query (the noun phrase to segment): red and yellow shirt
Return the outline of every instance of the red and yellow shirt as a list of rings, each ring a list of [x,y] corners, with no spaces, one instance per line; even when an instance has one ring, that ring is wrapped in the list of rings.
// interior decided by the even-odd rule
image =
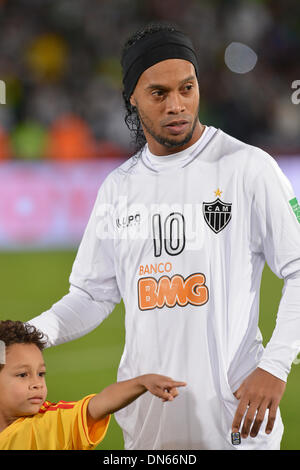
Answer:
[[[87,407],[90,399],[96,395],[92,394],[85,397],[81,400],[72,402],[60,401],[55,404],[46,400],[36,415],[19,418],[1,432],[0,433],[0,450],[92,450],[102,441],[105,436],[110,420],[110,416],[96,422],[94,422],[92,426],[88,426],[87,419]]]

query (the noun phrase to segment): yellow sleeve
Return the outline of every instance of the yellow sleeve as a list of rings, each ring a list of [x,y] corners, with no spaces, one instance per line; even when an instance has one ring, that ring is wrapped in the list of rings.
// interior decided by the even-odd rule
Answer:
[[[73,415],[74,419],[72,425],[72,449],[77,450],[91,450],[95,448],[104,438],[106,434],[109,424],[110,420],[110,415],[103,419],[95,422],[90,428],[87,423],[87,410],[88,404],[90,400],[96,394],[92,394],[83,398],[82,400],[78,401],[74,407],[74,413]]]

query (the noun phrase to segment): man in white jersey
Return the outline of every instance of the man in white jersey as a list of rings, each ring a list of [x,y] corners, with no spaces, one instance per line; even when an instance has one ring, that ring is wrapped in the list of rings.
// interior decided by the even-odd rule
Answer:
[[[115,416],[123,430],[126,449],[279,449],[283,428],[278,406],[283,395],[288,374],[300,345],[300,225],[296,215],[299,207],[291,186],[271,156],[259,149],[243,143],[213,127],[203,125],[198,119],[199,95],[197,58],[189,38],[169,26],[151,26],[139,32],[126,43],[122,56],[124,97],[128,112],[126,121],[144,141],[139,152],[111,173],[102,185],[76,257],[70,278],[70,292],[47,311],[30,321],[48,335],[51,346],[80,337],[97,327],[123,297],[125,306],[126,341],[118,372],[118,381],[150,372],[177,377],[187,383],[186,389],[171,407],[146,394]],[[260,282],[265,262],[285,283],[274,332],[265,350],[258,327]]]

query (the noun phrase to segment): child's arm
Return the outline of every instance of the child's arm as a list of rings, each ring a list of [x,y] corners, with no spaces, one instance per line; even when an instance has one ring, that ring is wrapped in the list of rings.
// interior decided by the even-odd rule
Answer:
[[[129,380],[115,383],[108,386],[98,394],[91,399],[88,405],[88,416],[89,420],[99,420],[105,417],[106,415],[111,414],[128,405],[148,390],[153,394],[165,401],[171,401],[179,394],[176,387],[185,386],[186,382],[180,382],[172,380],[171,378],[156,374],[147,374]]]

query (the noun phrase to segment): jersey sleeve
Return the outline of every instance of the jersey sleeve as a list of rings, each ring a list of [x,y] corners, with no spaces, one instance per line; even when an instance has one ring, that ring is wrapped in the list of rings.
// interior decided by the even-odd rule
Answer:
[[[252,183],[254,189],[253,210],[253,244],[254,250],[262,253],[269,267],[278,277],[284,279],[284,287],[277,315],[275,329],[260,361],[259,366],[286,382],[292,363],[300,348],[300,225],[295,208],[295,196],[292,186],[273,158],[265,155],[264,162]]]
[[[100,189],[92,212],[75,259],[70,277],[70,283],[88,293],[95,301],[111,301],[115,303],[120,303],[121,297],[116,279],[114,257],[114,229],[112,221],[112,214],[114,210],[112,199],[115,185],[112,178],[108,177],[104,182]]]
[[[252,182],[254,194],[253,205],[253,237],[252,241],[255,247],[255,251],[262,251],[269,266],[274,273],[280,278],[285,278],[300,269],[300,225],[296,215],[293,210],[292,203],[295,199],[295,195],[292,187],[288,179],[283,173],[275,160],[271,157],[267,156],[264,161]]]
[[[58,403],[45,402],[36,416],[31,420],[23,420],[27,426],[28,430],[26,439],[30,441],[28,448],[34,448],[38,450],[92,450],[104,439],[110,422],[110,415],[99,421],[95,421],[91,427],[88,425],[87,414],[87,409],[89,401],[96,394],[91,394],[78,401],[72,402],[59,401]],[[23,433],[25,436],[25,429],[23,425]]]
[[[44,333],[47,342],[46,347],[58,345],[65,342],[74,340],[88,333],[93,330],[112,312],[115,305],[114,301],[95,301],[89,294],[78,288],[71,285],[70,292],[57,302],[48,310],[30,320],[28,323],[34,326]]]
[[[87,417],[87,410],[88,404],[90,400],[96,394],[92,394],[77,402],[74,408],[74,412],[73,416],[71,434],[71,444],[73,450],[93,450],[104,439],[109,425],[110,419],[110,415],[99,421],[95,421],[91,427],[88,426]]]
[[[79,338],[96,328],[113,310],[115,305],[120,302],[121,296],[116,279],[114,261],[114,234],[112,220],[113,206],[111,202],[113,197],[113,185],[109,183],[109,176],[101,187],[75,259],[70,277],[70,292],[56,303],[48,310],[33,318],[28,322],[43,332],[48,338],[48,346],[56,345]]]

